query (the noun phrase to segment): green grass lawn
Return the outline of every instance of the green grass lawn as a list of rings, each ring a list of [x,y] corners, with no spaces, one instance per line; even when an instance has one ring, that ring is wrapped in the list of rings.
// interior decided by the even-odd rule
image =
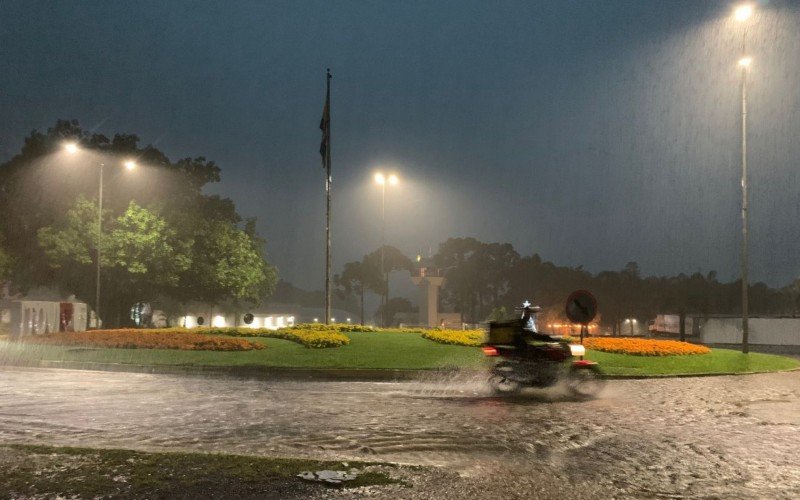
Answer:
[[[252,338],[248,339],[266,344],[267,349],[235,352],[163,350],[159,349],[100,349],[0,343],[0,365],[6,358],[10,363],[16,360],[50,360],[157,365],[248,366],[323,368],[424,369],[452,366],[468,368],[481,367],[484,356],[478,348],[439,344],[425,339],[415,333],[378,333],[347,333],[351,340],[349,345],[336,348],[310,349],[288,340],[265,338]]]
[[[710,354],[656,357],[635,356],[595,351],[588,351],[588,358],[599,363],[603,372],[610,375],[661,375],[678,374],[766,372],[800,367],[800,360],[781,356],[756,353],[743,354],[738,351],[723,349],[712,349]]]
[[[47,346],[0,342],[0,365],[7,363],[46,360],[154,365],[210,366],[215,367],[250,366],[300,368],[428,369],[451,367],[478,369],[485,367],[485,357],[478,348],[440,344],[424,339],[417,333],[347,333],[352,340],[350,345],[336,348],[310,349],[288,340],[265,338],[252,338],[268,347],[262,350],[235,352],[134,349],[103,349]],[[779,356],[755,353],[744,355],[734,350],[714,349],[710,354],[661,357],[646,357],[588,351],[588,359],[598,361],[604,373],[611,375],[658,375],[704,373],[724,373],[772,371],[800,367],[800,360]]]

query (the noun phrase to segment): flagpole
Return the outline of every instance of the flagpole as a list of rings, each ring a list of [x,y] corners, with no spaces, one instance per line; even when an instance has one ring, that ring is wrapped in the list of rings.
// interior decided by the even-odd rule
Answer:
[[[331,315],[331,270],[332,266],[331,247],[331,189],[332,185],[331,164],[331,144],[330,121],[330,83],[332,76],[328,67],[326,76],[328,108],[327,138],[326,153],[326,195],[327,199],[326,212],[326,267],[325,290],[325,323],[330,325]]]

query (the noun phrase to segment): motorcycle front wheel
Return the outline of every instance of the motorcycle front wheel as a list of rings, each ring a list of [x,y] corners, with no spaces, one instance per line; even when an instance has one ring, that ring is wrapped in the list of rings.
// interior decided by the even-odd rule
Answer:
[[[590,398],[594,397],[601,391],[605,384],[605,382],[599,370],[596,366],[587,366],[585,367],[572,367],[567,378],[567,387],[573,395],[582,398]]]
[[[514,368],[510,365],[501,363],[494,367],[491,372],[489,380],[489,385],[496,394],[509,395],[516,394],[521,390],[522,386],[518,381],[513,378]]]

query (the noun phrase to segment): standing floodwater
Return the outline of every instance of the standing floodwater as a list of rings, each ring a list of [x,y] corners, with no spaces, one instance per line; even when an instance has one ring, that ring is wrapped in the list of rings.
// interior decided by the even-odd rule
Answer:
[[[38,369],[0,370],[0,441],[128,448],[151,450],[182,450],[391,461],[444,466],[474,480],[487,474],[554,475],[574,484],[587,481],[599,487],[635,496],[681,495],[796,497],[800,492],[800,374],[796,372],[743,377],[626,381],[612,381],[600,399],[582,402],[564,400],[550,393],[534,392],[510,399],[492,397],[477,378],[459,388],[456,376],[438,386],[434,380],[418,383],[273,382],[179,376]]]

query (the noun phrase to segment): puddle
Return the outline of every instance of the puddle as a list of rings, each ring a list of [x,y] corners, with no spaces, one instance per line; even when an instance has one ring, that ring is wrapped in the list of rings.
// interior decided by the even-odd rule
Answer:
[[[760,401],[754,401],[747,404],[748,413],[752,416],[756,417],[767,423],[776,424],[787,424],[800,426],[800,400],[762,400]]]

